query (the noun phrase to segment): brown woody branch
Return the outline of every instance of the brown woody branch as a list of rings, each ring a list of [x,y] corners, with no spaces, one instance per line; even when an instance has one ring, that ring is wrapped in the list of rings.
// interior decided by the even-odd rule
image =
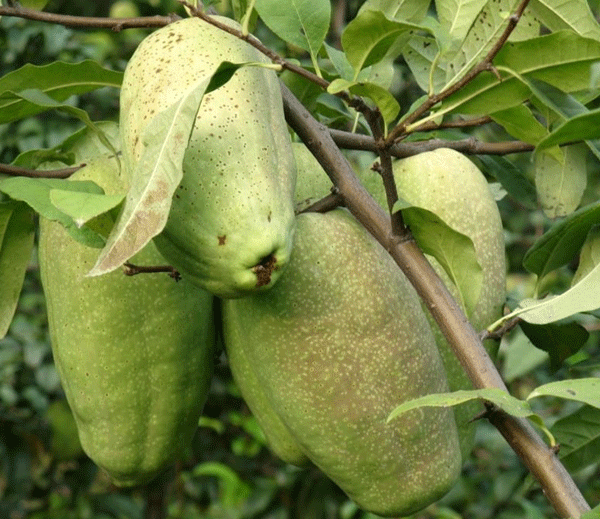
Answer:
[[[476,388],[495,387],[506,391],[506,387],[491,359],[484,348],[479,337],[454,299],[413,240],[403,240],[393,234],[389,216],[383,211],[360,183],[351,167],[339,150],[326,127],[315,120],[302,104],[283,86],[286,120],[319,161],[344,199],[346,207],[361,223],[388,251],[413,285],[439,326]],[[559,515],[565,518],[577,518],[590,508],[569,474],[553,452],[538,435],[527,420],[516,418],[499,411],[489,413],[489,419],[507,441],[539,483],[548,499]]]
[[[522,141],[511,141],[495,143],[487,143],[479,141],[474,138],[462,139],[464,140],[453,141],[434,139],[423,141],[393,144],[389,149],[391,155],[399,158],[403,158],[444,147],[453,149],[462,153],[472,155],[476,154],[495,155],[502,155],[514,153],[529,152],[534,150],[534,145],[529,144]],[[339,130],[329,130],[331,136],[339,148],[369,151],[378,153],[378,146],[373,137]]]
[[[20,176],[34,178],[60,178],[62,179],[70,177],[74,173],[86,165],[87,164],[80,164],[79,166],[67,168],[51,170],[35,170],[12,165],[0,164],[0,174],[5,174],[11,176]]]
[[[73,28],[89,28],[108,29],[118,32],[125,29],[134,28],[156,28],[164,26],[181,18],[177,15],[125,18],[89,17],[53,14],[23,7],[18,5],[14,6],[0,6],[0,16],[18,17],[26,19],[51,23]]]

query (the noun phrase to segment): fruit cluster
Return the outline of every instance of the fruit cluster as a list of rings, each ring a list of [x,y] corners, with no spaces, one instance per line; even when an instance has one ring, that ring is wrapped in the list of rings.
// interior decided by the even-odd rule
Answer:
[[[455,482],[472,443],[472,409],[419,408],[387,423],[388,414],[402,402],[427,394],[470,387],[467,378],[412,287],[382,246],[345,209],[295,215],[294,209],[306,199],[326,196],[332,184],[302,143],[292,145],[284,117],[276,73],[265,67],[240,68],[228,83],[203,98],[183,163],[183,176],[164,231],[131,261],[144,264],[172,263],[183,275],[180,283],[158,275],[125,276],[118,271],[95,278],[86,277],[98,252],[74,241],[57,222],[41,221],[39,254],[55,360],[86,453],[121,486],[145,483],[168,465],[191,439],[207,396],[215,347],[214,324],[222,326],[224,343],[233,376],[275,454],[295,465],[316,464],[363,509],[386,516],[407,515],[441,498]],[[127,172],[133,169],[145,146],[143,134],[149,122],[224,61],[264,63],[264,59],[250,44],[192,17],[171,24],[144,39],[126,68],[121,98],[120,126],[125,178],[119,177],[115,159],[105,157],[78,172],[78,179],[93,180],[108,193],[130,186]],[[469,318],[479,328],[499,315],[504,298],[504,256],[499,215],[485,178],[469,160],[452,150],[438,150],[398,161],[394,171],[402,198],[439,216],[447,225],[471,239],[483,274],[482,288]],[[376,199],[383,202],[379,185],[364,177]],[[458,291],[434,258],[430,258],[453,292]],[[221,304],[222,323],[213,323],[214,302]]]

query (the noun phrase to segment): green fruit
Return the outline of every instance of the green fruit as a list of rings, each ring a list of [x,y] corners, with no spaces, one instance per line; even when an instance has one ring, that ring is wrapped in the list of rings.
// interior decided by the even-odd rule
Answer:
[[[107,471],[116,485],[125,486],[145,483],[174,461],[191,440],[206,399],[212,372],[214,350],[212,296],[184,280],[177,283],[164,274],[145,274],[129,277],[119,270],[99,277],[85,277],[97,259],[98,251],[75,242],[60,224],[40,218],[39,259],[42,282],[46,298],[53,354],[63,387],[77,424],[82,447],[92,460]],[[99,158],[77,173],[73,179],[95,181],[109,194],[116,192],[119,184],[114,159]],[[164,265],[165,260],[151,243],[131,260],[135,265]]]
[[[304,453],[365,510],[386,516],[406,515],[425,507],[445,494],[457,479],[462,465],[453,412],[440,408],[419,408],[386,423],[388,414],[402,402],[430,393],[442,392],[448,389],[442,363],[416,293],[384,248],[343,209],[324,214],[308,213],[297,216],[297,233],[291,262],[280,280],[270,291],[223,302],[224,344],[231,359],[241,349],[277,414]]]
[[[176,192],[167,225],[155,241],[162,254],[184,275],[200,286],[221,297],[239,297],[254,291],[271,287],[288,261],[292,245],[294,228],[293,197],[295,170],[289,135],[285,122],[279,84],[274,70],[254,66],[239,69],[227,84],[204,96],[184,159],[183,179]],[[211,74],[222,61],[268,63],[267,59],[249,44],[197,18],[189,18],[171,24],[154,32],[141,43],[126,68],[122,87],[120,120],[124,160],[127,169],[131,171],[143,151],[142,135],[151,118],[173,104],[192,87]],[[218,16],[219,21],[238,28],[236,22]]]
[[[229,365],[233,376],[242,396],[263,432],[268,446],[273,453],[285,462],[298,466],[306,466],[310,462],[296,441],[273,407],[256,372],[256,366],[252,362],[245,350],[245,332],[241,329],[230,330],[228,342],[235,344],[235,347],[228,348],[227,353]]]
[[[455,230],[471,238],[483,275],[481,291],[474,310],[468,317],[475,330],[481,331],[501,317],[506,295],[506,271],[503,227],[497,205],[483,174],[469,159],[454,150],[443,148],[395,161],[393,168],[399,195],[414,205],[430,210]],[[474,387],[431,315],[426,311],[445,365],[451,391]],[[459,428],[463,458],[467,458],[472,448],[476,425],[471,421],[482,408],[478,403],[468,403],[455,408],[457,424]],[[454,297],[458,300],[458,291],[443,269],[434,258],[428,257],[431,263]],[[486,347],[493,356],[497,352],[494,341],[487,341]]]

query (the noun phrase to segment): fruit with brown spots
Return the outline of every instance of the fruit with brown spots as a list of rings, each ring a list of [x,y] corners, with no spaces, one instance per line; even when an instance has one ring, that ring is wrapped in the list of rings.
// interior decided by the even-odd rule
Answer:
[[[399,403],[430,393],[442,392],[448,389],[442,362],[427,320],[411,285],[384,249],[344,210],[339,209],[326,214],[308,213],[297,216],[297,232],[291,262],[279,281],[271,290],[240,299],[223,301],[224,342],[237,383],[243,388],[245,377],[257,381],[280,422],[287,438],[292,438],[299,449],[334,481],[363,509],[385,516],[407,515],[425,507],[445,494],[458,478],[461,466],[460,449],[452,410],[436,408],[421,408],[386,423],[387,416]],[[240,357],[243,368],[236,372],[236,365]],[[268,431],[269,423],[260,423]]]
[[[204,96],[184,159],[182,181],[177,190],[166,227],[154,240],[160,251],[186,278],[221,297],[239,297],[252,292],[270,288],[276,281],[289,259],[294,231],[293,192],[295,181],[295,168],[276,72],[262,67],[253,66],[240,68],[227,84]],[[248,43],[197,18],[189,18],[171,24],[154,32],[141,43],[126,67],[121,93],[120,121],[124,161],[127,170],[131,171],[143,151],[142,133],[153,117],[174,103],[189,90],[211,74],[222,61],[268,63],[267,59]],[[218,16],[219,21],[238,28],[236,22]]]

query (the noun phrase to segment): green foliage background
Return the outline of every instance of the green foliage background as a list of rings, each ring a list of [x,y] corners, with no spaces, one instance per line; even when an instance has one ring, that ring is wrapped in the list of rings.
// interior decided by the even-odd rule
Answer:
[[[359,511],[330,480],[315,468],[301,470],[283,464],[267,451],[262,435],[232,381],[224,355],[220,355],[204,417],[186,457],[156,485],[126,491],[115,489],[79,448],[72,421],[52,362],[43,297],[37,267],[33,257],[17,312],[7,337],[0,341],[0,518],[146,518],[166,486],[169,518],[368,518],[368,514]],[[460,483],[440,502],[417,515],[421,518],[550,518],[554,513],[522,464],[493,427],[482,420],[473,454],[465,465]],[[116,70],[123,70],[130,55],[148,31],[137,29],[120,32],[66,29],[60,26],[6,17],[0,21],[0,77],[28,63],[43,64],[59,59],[74,62],[90,58]],[[600,343],[595,319],[585,323],[592,333],[585,346],[555,371],[546,353],[533,347],[521,329],[514,329],[503,341],[500,356],[501,369],[513,395],[524,398],[538,385],[581,373],[599,373]],[[568,426],[571,414],[584,415],[590,429],[578,428],[581,444],[573,448],[566,463],[590,504],[600,503],[600,437],[594,436],[600,428],[600,411],[558,400],[538,405],[546,423],[554,426],[558,441]],[[518,300],[531,295],[535,281],[522,267],[523,255],[550,223],[541,210],[527,211],[508,196],[499,202],[505,225],[511,294]],[[9,163],[23,150],[53,147],[82,125],[79,121],[54,111],[0,126],[0,162]],[[48,12],[91,16],[184,13],[174,0],[103,1],[50,0]],[[93,120],[118,120],[118,92],[114,89],[103,89],[68,101],[88,112]],[[392,91],[403,106],[409,106],[422,94],[404,63],[397,62]],[[266,27],[258,26],[257,33],[267,45],[310,66],[310,59],[298,48],[285,49]],[[567,287],[577,264],[572,262],[548,278],[546,288]],[[590,159],[589,180],[583,203],[599,199],[598,165]],[[336,100],[320,108],[323,121],[334,127],[341,124]],[[476,137],[493,142],[508,137],[499,126],[475,131]],[[373,156],[351,152],[349,156],[358,166],[365,166]],[[347,19],[352,19],[362,2],[346,1]],[[509,159],[527,172],[528,166],[521,157]],[[231,7],[225,3],[216,7],[225,12]],[[599,2],[590,2],[595,13]]]

